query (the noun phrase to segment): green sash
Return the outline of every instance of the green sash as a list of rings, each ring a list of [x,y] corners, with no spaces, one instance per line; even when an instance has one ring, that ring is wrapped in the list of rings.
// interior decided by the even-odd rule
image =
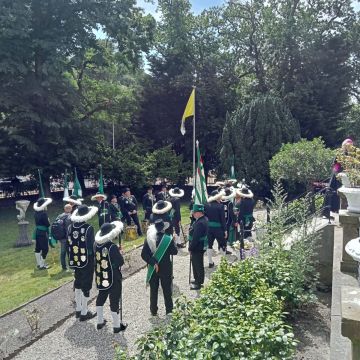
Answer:
[[[220,228],[222,226],[220,222],[213,221],[209,221],[208,224],[209,227],[216,228]]]
[[[171,236],[165,233],[158,247],[153,256],[157,261],[157,263],[159,263],[163,257],[166,251],[170,245],[172,240]],[[150,281],[153,274],[156,268],[152,265],[148,265],[148,270],[146,278],[147,285]]]
[[[32,239],[35,240],[36,238],[36,232],[37,230],[46,231],[49,235],[49,228],[45,226],[39,225],[35,227],[32,235]]]
[[[236,240],[236,231],[235,227],[231,226],[229,231],[228,238],[228,242],[230,245],[234,245],[233,244]]]
[[[245,214],[244,217],[244,225],[246,225],[250,224],[253,219],[253,215],[251,214]]]

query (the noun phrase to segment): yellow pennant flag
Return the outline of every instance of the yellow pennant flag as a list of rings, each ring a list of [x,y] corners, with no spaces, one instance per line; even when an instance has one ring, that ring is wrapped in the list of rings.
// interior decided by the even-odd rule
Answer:
[[[182,135],[185,135],[185,121],[187,118],[195,115],[195,87],[192,91],[186,106],[184,113],[182,117],[181,127],[180,132],[181,130]]]

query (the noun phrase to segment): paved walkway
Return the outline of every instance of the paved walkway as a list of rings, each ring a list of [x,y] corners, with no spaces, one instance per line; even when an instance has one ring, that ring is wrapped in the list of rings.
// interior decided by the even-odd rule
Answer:
[[[73,316],[64,322],[59,328],[37,341],[14,358],[24,360],[58,360],[71,360],[75,359],[98,360],[110,360],[114,358],[114,344],[119,344],[123,349],[127,349],[131,353],[136,352],[136,340],[155,326],[165,322],[166,318],[162,294],[159,294],[159,313],[158,317],[151,317],[149,309],[149,289],[145,289],[145,282],[146,268],[142,270],[123,281],[123,297],[124,319],[129,325],[127,330],[121,334],[113,334],[110,310],[107,302],[104,309],[104,316],[108,321],[107,326],[100,331],[96,331],[96,318],[82,324]],[[189,266],[189,256],[187,251],[181,249],[178,255],[174,257],[174,297],[184,294],[190,298],[198,297],[198,292],[189,290],[188,278]],[[214,269],[206,268],[206,282]],[[216,264],[220,261],[220,255],[214,258]],[[90,306],[90,310],[95,311],[94,301]]]

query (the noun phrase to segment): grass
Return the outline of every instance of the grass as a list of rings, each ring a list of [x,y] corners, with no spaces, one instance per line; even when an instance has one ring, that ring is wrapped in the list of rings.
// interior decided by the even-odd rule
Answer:
[[[0,314],[5,313],[67,282],[72,279],[72,274],[61,271],[60,258],[60,244],[56,245],[55,249],[50,248],[47,258],[47,263],[52,267],[47,270],[38,270],[35,265],[34,246],[30,247],[18,248],[14,248],[18,235],[18,228],[16,215],[19,213],[14,207],[8,208],[0,208],[0,253],[1,257],[0,268]],[[63,202],[55,202],[49,206],[48,211],[50,222],[54,220],[58,214],[62,212]],[[31,202],[26,214],[26,219],[30,222],[28,230],[28,234],[30,239],[34,226],[34,213]],[[128,251],[144,242],[144,236],[132,241],[123,241],[124,252]],[[189,222],[189,210],[187,204],[183,204],[181,210],[183,222],[184,224]],[[96,232],[98,229],[98,220],[96,215],[90,222],[94,227]],[[139,209],[139,220],[143,219],[143,214],[142,209]],[[89,200],[86,204],[90,204]]]

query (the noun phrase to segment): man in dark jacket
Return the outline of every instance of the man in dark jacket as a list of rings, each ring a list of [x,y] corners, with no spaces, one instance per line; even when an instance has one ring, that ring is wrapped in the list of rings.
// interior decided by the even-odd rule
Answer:
[[[229,245],[229,239],[231,239],[232,244],[235,232],[234,223],[235,225],[236,221],[234,213],[234,205],[233,203],[236,191],[236,190],[229,186],[227,186],[224,191],[225,193],[221,201],[224,207],[226,225],[226,229],[228,236],[226,240],[227,245]],[[231,254],[231,252],[227,250],[227,246],[226,248],[226,254]]]
[[[142,236],[142,232],[137,212],[137,205],[138,207],[137,201],[134,195],[131,195],[130,189],[129,188],[125,188],[122,195],[121,199],[121,203],[120,205],[121,211],[129,227],[131,224],[131,220],[134,220],[133,221],[137,227],[137,230],[138,236]]]
[[[109,206],[110,223],[111,222],[116,221],[121,219],[121,213],[119,205],[117,201],[117,196],[112,194]]]
[[[244,232],[244,239],[251,237],[252,233],[252,229],[254,220],[253,213],[255,202],[253,198],[254,196],[251,190],[244,186],[241,189],[237,190],[238,194],[241,198],[239,208],[238,219],[238,223],[243,224]]]
[[[191,226],[189,232],[189,249],[193,270],[194,280],[191,286],[191,290],[199,290],[202,286],[204,282],[204,253],[208,245],[208,240],[207,236],[208,232],[208,219],[204,215],[204,206],[202,205],[195,204],[192,209],[192,213],[195,220]]]
[[[111,241],[118,237],[123,228],[123,223],[119,221],[115,221],[111,223],[105,223],[97,233],[95,237],[95,263],[96,285],[99,292],[96,302],[97,318],[97,329],[100,330],[105,326],[106,320],[104,320],[103,311],[103,307],[108,297],[110,300],[110,306],[113,323],[113,332],[118,333],[126,329],[127,325],[121,322],[123,316],[119,316],[119,311],[122,286],[122,280],[121,267],[124,263],[124,260],[117,246]]]
[[[172,221],[173,213],[172,206],[171,202],[161,200],[154,204],[150,218],[150,224],[154,224],[156,220],[160,219],[164,221],[166,225],[166,229],[165,232],[170,235],[172,236],[173,234],[173,225]]]
[[[153,194],[153,190],[152,186],[149,186],[145,189],[147,190],[146,194],[144,194],[142,202],[143,208],[145,215],[145,220],[149,222],[150,218],[152,212],[152,208],[155,202],[155,198]]]
[[[89,311],[88,310],[88,302],[90,295],[90,291],[92,287],[94,270],[94,228],[86,222],[96,215],[98,208],[94,206],[92,208],[85,205],[80,205],[71,216],[72,223],[69,229],[67,246],[68,244],[69,264],[70,268],[75,270],[74,276],[75,278],[74,285],[75,291],[76,317],[81,319],[79,321],[85,321],[97,316]]]
[[[185,244],[181,241],[180,237],[181,215],[181,206],[180,199],[184,196],[184,192],[183,190],[178,188],[179,187],[175,187],[175,188],[170,190],[169,193],[170,197],[170,201],[172,205],[173,212],[173,216],[172,221],[175,232],[174,237],[175,244],[176,244],[178,248],[184,248]]]
[[[49,247],[49,230],[50,224],[49,219],[47,213],[47,206],[52,203],[52,198],[39,198],[33,206],[35,212],[34,214],[36,227],[33,234],[33,239],[36,241],[35,246],[35,255],[38,269],[42,270],[50,268],[45,262],[46,257],[48,253]]]
[[[225,213],[223,205],[221,204],[221,200],[224,194],[223,192],[218,190],[214,190],[211,194],[212,195],[208,198],[208,202],[205,206],[205,214],[209,221],[208,236],[208,247],[207,252],[209,263],[209,268],[214,267],[214,263],[212,259],[213,247],[214,240],[216,239],[218,243],[218,248],[223,255],[225,255],[227,234],[226,226]]]
[[[62,270],[66,271],[67,269],[66,257],[67,253],[67,240],[69,228],[71,224],[71,218],[72,208],[73,208],[72,204],[69,203],[64,205],[64,212],[57,217],[63,221],[64,236],[65,234],[64,238],[60,239],[59,238],[60,248],[60,262],[62,266]]]
[[[169,197],[167,190],[167,188],[166,184],[162,184],[161,186],[161,190],[156,195],[156,201],[168,201]]]
[[[141,256],[144,261],[148,264],[148,270],[146,282],[150,284],[150,311],[153,316],[157,316],[158,306],[158,290],[160,281],[163,291],[166,313],[169,314],[173,311],[172,288],[173,266],[170,256],[176,255],[178,251],[172,239],[171,235],[166,234],[165,231],[167,226],[162,219],[158,219],[149,227],[142,251]]]
[[[107,196],[105,194],[98,192],[91,198],[92,201],[96,201],[98,202],[97,207],[98,205],[98,212],[99,228],[105,223],[110,221],[109,204],[107,200]]]

